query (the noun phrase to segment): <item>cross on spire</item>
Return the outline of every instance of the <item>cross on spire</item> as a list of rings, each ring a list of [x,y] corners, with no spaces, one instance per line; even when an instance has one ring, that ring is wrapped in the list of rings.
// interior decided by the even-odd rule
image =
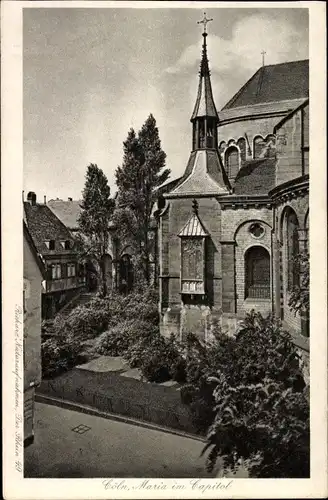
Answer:
[[[197,24],[203,24],[204,26],[204,33],[206,33],[206,27],[208,22],[213,21],[213,19],[210,19],[206,18],[206,12],[204,12],[204,16],[203,20],[197,22]]]
[[[261,55],[262,53],[262,68],[265,64],[265,57],[266,51],[262,50]]]

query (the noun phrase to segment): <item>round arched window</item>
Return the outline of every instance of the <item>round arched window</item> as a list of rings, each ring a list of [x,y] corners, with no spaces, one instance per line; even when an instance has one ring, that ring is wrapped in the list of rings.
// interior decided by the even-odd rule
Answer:
[[[263,226],[259,223],[254,223],[250,225],[249,231],[253,237],[258,239],[264,236],[265,230]]]

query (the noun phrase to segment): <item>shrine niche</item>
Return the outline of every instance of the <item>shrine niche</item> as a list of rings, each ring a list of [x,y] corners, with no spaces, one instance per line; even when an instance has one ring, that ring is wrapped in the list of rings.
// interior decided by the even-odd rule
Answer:
[[[181,293],[189,295],[205,295],[206,291],[205,276],[205,261],[206,263],[205,246],[206,238],[208,235],[201,222],[198,216],[198,205],[196,200],[193,201],[193,214],[187,223],[179,234],[181,241]]]

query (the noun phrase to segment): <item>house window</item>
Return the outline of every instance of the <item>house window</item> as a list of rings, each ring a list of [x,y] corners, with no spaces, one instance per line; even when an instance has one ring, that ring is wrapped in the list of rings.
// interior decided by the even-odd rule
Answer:
[[[71,247],[71,242],[68,240],[63,240],[65,241],[61,241],[61,243],[62,247],[66,250],[69,250]]]
[[[70,263],[68,264],[67,265],[67,277],[75,277],[76,273],[76,268],[74,263]]]
[[[268,252],[264,247],[258,246],[253,246],[245,253],[245,298],[254,299],[270,299],[270,257]]]
[[[45,243],[48,249],[51,250],[55,250],[55,240],[48,240],[46,241],[45,242]]]
[[[181,239],[181,289],[182,293],[199,294],[205,294],[204,277],[204,248],[205,240],[201,237],[189,237]]]
[[[53,280],[58,279],[60,279],[62,274],[61,271],[61,264],[54,264],[51,266],[52,278]]]
[[[227,173],[229,179],[235,179],[238,173],[239,169],[239,152],[237,148],[235,147],[231,147],[226,151],[225,158],[225,162]]]

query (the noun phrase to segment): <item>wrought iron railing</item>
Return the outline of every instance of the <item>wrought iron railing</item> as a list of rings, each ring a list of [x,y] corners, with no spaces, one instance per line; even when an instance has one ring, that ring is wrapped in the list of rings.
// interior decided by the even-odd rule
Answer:
[[[249,285],[246,291],[246,298],[259,299],[270,299],[270,286],[268,285],[261,285],[258,284],[254,285]]]

